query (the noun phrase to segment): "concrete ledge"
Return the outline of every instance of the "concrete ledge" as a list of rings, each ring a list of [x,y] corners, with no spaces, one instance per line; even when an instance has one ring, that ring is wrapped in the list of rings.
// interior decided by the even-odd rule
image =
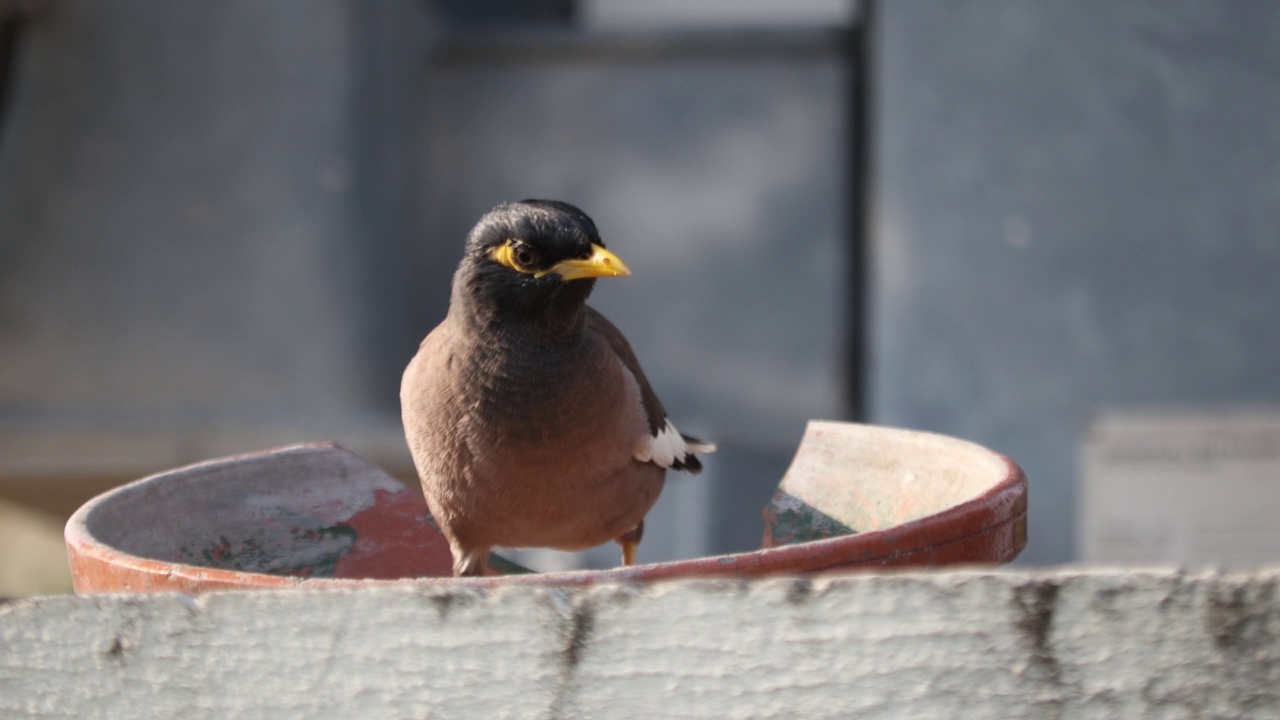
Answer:
[[[905,718],[1186,717],[1275,717],[1280,715],[1280,567],[1247,572],[1095,571],[916,573],[747,583],[703,582],[576,589],[395,587],[370,590],[39,598],[0,605],[0,717],[308,718],[329,717],[594,718],[899,717]]]

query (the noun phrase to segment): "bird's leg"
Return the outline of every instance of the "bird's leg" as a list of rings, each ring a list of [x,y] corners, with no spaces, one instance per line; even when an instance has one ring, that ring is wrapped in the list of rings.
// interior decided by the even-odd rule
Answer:
[[[488,560],[489,552],[488,548],[464,550],[456,546],[451,548],[454,559],[453,566],[453,572],[456,577],[478,577],[490,575]]]
[[[622,551],[622,562],[623,566],[630,566],[635,564],[635,558],[638,547],[643,536],[644,527],[644,523],[642,520],[635,528],[621,536],[615,540],[621,545]]]

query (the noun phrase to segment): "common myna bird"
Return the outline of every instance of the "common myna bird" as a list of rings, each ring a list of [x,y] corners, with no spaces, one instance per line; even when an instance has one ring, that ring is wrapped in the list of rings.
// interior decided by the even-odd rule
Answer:
[[[702,467],[697,455],[714,451],[714,446],[681,434],[668,418],[622,332],[586,303],[597,278],[629,276],[629,268],[605,247],[592,220],[578,208],[560,201],[527,200],[501,205],[482,217],[467,238],[464,256],[454,276],[448,316],[427,336],[404,373],[401,389],[402,417],[408,443],[432,514],[451,545],[455,576],[486,575],[490,548],[497,546],[582,550],[614,539],[621,545],[624,565],[633,565],[646,514],[659,497],[668,467],[697,474]]]

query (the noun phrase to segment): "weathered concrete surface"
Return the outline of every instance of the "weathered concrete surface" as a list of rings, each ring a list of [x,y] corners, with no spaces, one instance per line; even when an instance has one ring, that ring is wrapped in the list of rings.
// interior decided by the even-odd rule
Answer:
[[[573,590],[514,588],[497,591],[402,587],[353,591],[39,598],[0,606],[0,716],[89,718],[546,717],[646,718],[891,717],[915,718],[1274,717],[1280,714],[1280,568],[1243,573],[1148,571],[971,572],[887,575],[748,583],[689,583]]]

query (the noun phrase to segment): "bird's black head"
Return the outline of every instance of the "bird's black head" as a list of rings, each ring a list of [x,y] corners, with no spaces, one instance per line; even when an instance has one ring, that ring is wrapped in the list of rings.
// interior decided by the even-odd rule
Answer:
[[[484,318],[486,322],[540,322],[554,325],[569,322],[581,315],[596,278],[624,276],[631,273],[624,263],[606,249],[592,220],[578,208],[565,202],[544,200],[526,200],[499,206],[482,217],[468,236],[465,254],[454,282],[454,304],[464,303]]]

